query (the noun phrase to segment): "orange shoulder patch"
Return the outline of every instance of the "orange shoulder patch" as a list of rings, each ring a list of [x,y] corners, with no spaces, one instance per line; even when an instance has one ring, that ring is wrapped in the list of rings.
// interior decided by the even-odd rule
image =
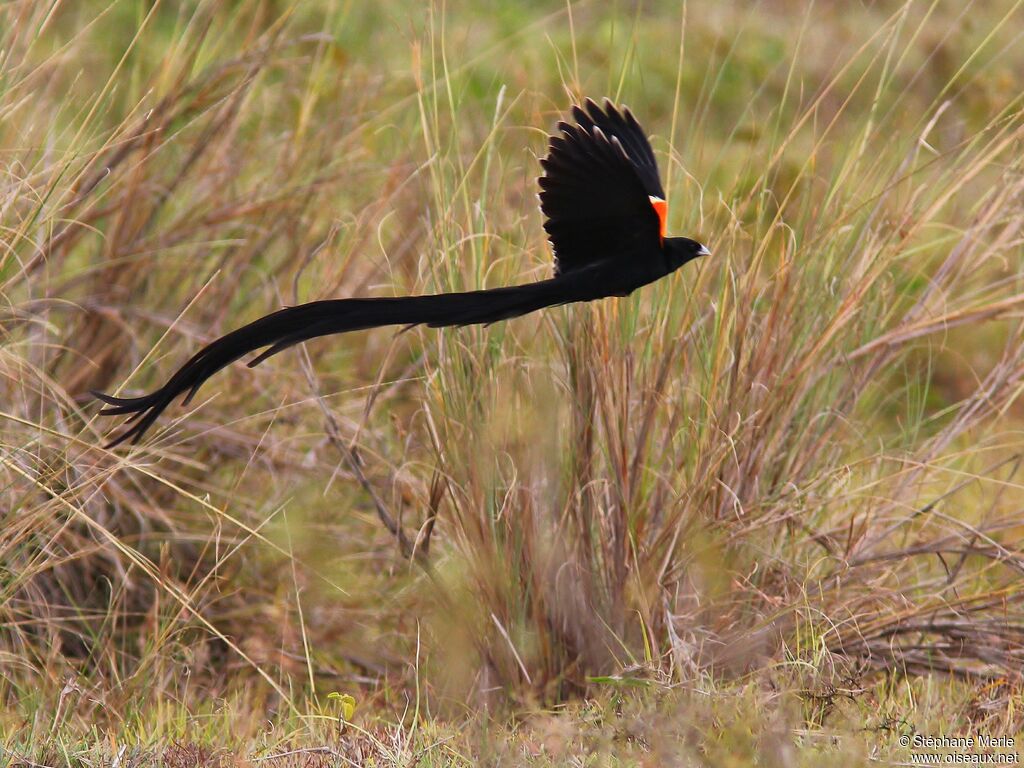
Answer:
[[[662,242],[667,235],[667,203],[664,199],[651,195],[649,198],[651,204],[658,216],[660,225],[659,231]]]

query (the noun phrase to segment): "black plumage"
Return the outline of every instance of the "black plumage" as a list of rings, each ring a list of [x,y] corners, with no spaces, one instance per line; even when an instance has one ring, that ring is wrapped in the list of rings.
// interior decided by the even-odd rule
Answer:
[[[130,426],[108,444],[108,448],[128,440],[137,442],[175,398],[184,393],[187,404],[205,381],[222,368],[252,352],[265,349],[249,363],[250,367],[293,345],[321,336],[392,325],[442,327],[490,323],[516,317],[550,306],[624,295],[677,269],[680,265],[709,252],[693,239],[664,237],[665,202],[655,157],[644,132],[628,109],[621,111],[606,100],[603,107],[588,99],[583,106],[572,107],[573,123],[559,122],[557,135],[550,137],[548,154],[541,162],[545,174],[539,178],[541,207],[555,258],[554,277],[536,283],[475,291],[419,296],[323,300],[281,309],[221,337],[197,352],[159,389],[141,397],[116,397],[97,392],[92,393],[107,405],[102,415],[128,415]]]

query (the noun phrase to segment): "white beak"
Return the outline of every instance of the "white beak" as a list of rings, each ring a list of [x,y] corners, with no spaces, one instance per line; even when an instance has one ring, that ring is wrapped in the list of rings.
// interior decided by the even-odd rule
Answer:
[[[701,246],[697,253],[697,256],[709,256],[713,254],[706,246],[702,245]]]

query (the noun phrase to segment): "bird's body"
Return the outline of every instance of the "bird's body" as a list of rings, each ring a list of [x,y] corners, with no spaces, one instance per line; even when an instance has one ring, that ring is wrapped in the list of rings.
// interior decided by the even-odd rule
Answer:
[[[92,393],[109,406],[101,412],[106,415],[128,415],[134,424],[111,442],[110,447],[129,439],[136,442],[175,398],[185,393],[187,403],[209,376],[249,353],[268,348],[248,364],[252,366],[295,344],[322,336],[391,325],[442,327],[494,323],[556,305],[628,295],[638,288],[666,276],[686,262],[709,252],[693,239],[665,237],[667,209],[654,156],[644,133],[628,109],[621,112],[606,101],[603,109],[588,99],[586,109],[573,107],[574,124],[559,123],[560,134],[550,138],[548,155],[541,161],[546,174],[539,179],[541,208],[555,255],[555,277],[528,284],[465,292],[418,296],[321,300],[279,310],[215,340],[186,362],[159,390],[137,398],[124,398]]]

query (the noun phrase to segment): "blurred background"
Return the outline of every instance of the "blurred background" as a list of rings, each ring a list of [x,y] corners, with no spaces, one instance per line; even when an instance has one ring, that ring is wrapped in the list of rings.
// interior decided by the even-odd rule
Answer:
[[[181,765],[324,744],[354,762],[553,760],[584,743],[597,753],[710,761],[746,753],[785,766],[840,750],[852,761],[898,748],[895,735],[912,730],[1015,732],[1020,726],[1022,641],[1022,255],[1024,16],[1015,2],[443,3],[243,0],[207,2],[20,2],[0,5],[0,488],[0,730],[13,752],[49,764],[113,759],[122,740]],[[238,362],[215,377],[188,407],[173,406],[140,445],[103,450],[117,420],[100,417],[88,389],[134,395],[154,389],[203,344],[283,305],[330,297],[399,295],[490,287],[548,277],[552,260],[534,193],[547,137],[572,104],[588,96],[630,106],[651,137],[669,196],[669,231],[705,241],[715,254],[628,298],[561,308],[486,328],[378,330],[311,342],[251,369]]]

